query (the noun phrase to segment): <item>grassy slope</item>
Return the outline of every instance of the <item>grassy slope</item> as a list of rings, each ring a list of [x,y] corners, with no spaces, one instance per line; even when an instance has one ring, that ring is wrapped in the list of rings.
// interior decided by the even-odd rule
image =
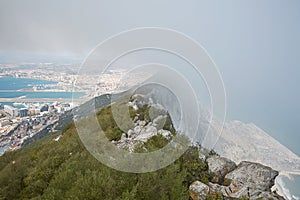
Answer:
[[[207,168],[207,164],[202,162],[198,157],[198,152],[196,148],[192,147],[173,164],[163,169],[154,172],[142,174],[124,173],[107,167],[91,156],[82,144],[77,134],[75,126],[71,123],[58,133],[35,142],[17,151],[7,153],[0,158],[0,199],[108,199],[189,199],[188,188],[189,184],[196,180],[208,181],[209,177]],[[111,119],[106,109],[106,115],[100,115],[100,123]],[[163,145],[154,139],[151,143],[151,147],[155,148]],[[60,134],[63,135],[58,142],[52,140]],[[114,127],[108,126],[109,129]]]

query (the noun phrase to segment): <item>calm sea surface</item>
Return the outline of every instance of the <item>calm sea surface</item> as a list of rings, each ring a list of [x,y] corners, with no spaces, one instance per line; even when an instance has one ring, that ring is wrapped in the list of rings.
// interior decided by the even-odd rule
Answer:
[[[30,79],[20,78],[6,77],[2,77],[4,78],[0,78],[0,98],[18,98],[18,97],[35,98],[78,98],[84,95],[84,93],[78,92],[28,92],[8,91],[11,90],[18,90],[22,89],[31,88],[34,86],[40,85],[51,84],[57,84],[56,82],[43,80]],[[7,91],[4,90],[9,90]]]
[[[56,82],[43,80],[30,79],[24,78],[2,77],[4,78],[0,78],[0,90],[17,90],[27,88],[32,88],[33,85],[46,84],[56,84]]]
[[[290,178],[289,178],[285,176],[279,176],[278,178],[278,182],[281,186],[283,189],[283,191],[288,199],[297,200],[299,200],[300,198],[300,188],[299,190],[300,182],[300,175],[290,175]]]

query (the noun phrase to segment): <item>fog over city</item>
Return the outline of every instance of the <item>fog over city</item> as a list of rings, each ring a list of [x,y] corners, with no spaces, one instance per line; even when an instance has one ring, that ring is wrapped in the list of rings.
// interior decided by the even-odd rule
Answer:
[[[134,0],[63,0],[40,1],[36,0],[0,0],[0,162],[0,197],[7,198],[20,194],[27,198],[24,182],[39,180],[22,174],[22,181],[18,181],[19,176],[14,177],[14,166],[21,166],[17,156],[22,154],[24,147],[44,137],[51,142],[46,148],[57,150],[52,144],[59,145],[63,142],[72,142],[65,135],[80,135],[80,128],[74,126],[82,123],[82,134],[86,135],[86,121],[90,112],[97,110],[96,124],[104,123],[105,133],[111,146],[134,153],[138,150],[149,152],[155,143],[151,139],[155,138],[161,148],[166,141],[176,147],[172,140],[180,131],[189,138],[188,148],[197,145],[197,162],[209,165],[204,169],[212,175],[212,169],[222,168],[215,174],[226,172],[219,181],[204,179],[188,180],[188,186],[184,185],[185,192],[204,184],[211,190],[218,184],[230,195],[247,195],[251,200],[247,180],[236,190],[234,182],[227,182],[227,175],[242,167],[247,168],[235,177],[252,177],[259,182],[267,185],[264,195],[273,195],[277,192],[286,199],[299,199],[300,169],[300,147],[299,143],[300,99],[299,87],[300,73],[300,1],[294,0],[285,1],[275,0],[254,1],[176,0],[152,0],[148,1]],[[149,172],[139,168],[146,161],[142,155],[141,160],[130,163],[132,159],[125,159],[126,172]],[[115,123],[110,110],[123,111],[118,106],[120,102],[129,112],[130,128],[121,112],[117,114],[121,121]],[[48,161],[57,157],[45,154],[47,159],[40,155],[24,156],[24,167],[28,158]],[[91,141],[87,139],[81,151],[89,151],[88,144],[99,141],[92,137]],[[61,159],[66,164],[75,153],[76,141],[73,152],[66,150],[67,159]],[[115,160],[108,157],[112,165],[106,165],[122,172],[123,165],[114,168]],[[7,180],[14,180],[9,184],[22,183],[18,192],[14,191],[15,186],[8,185]],[[133,187],[119,193],[123,195],[134,193]],[[139,189],[140,184],[136,184],[136,191],[157,191],[147,188]],[[170,159],[170,155],[157,157],[164,161]],[[78,174],[70,172],[69,176],[76,180]],[[64,150],[58,148],[57,155],[64,155]],[[35,160],[27,171],[39,164]],[[186,178],[173,183],[186,183]],[[106,145],[98,145],[106,152]],[[254,163],[240,166],[245,161]],[[258,186],[253,184],[253,195]],[[184,194],[193,198],[192,192]],[[253,172],[248,166],[257,167]],[[8,196],[1,196],[5,189]],[[161,127],[163,121],[169,125]],[[121,124],[126,128],[114,127]],[[42,187],[48,186],[53,178]],[[225,167],[232,164],[232,170]],[[137,164],[137,168],[132,167],[132,163]],[[148,186],[156,186],[149,181]],[[215,113],[221,113],[221,119]],[[74,180],[62,175],[67,180]],[[62,186],[69,185],[62,181]],[[154,171],[159,168],[148,168]],[[273,173],[270,179],[268,172]],[[148,87],[140,87],[149,83]]]
[[[31,0],[23,1],[12,0],[0,2],[0,46],[1,60],[6,61],[35,59],[39,57],[47,57],[51,58],[64,57],[74,58],[80,61],[100,42],[112,35],[131,28],[149,26],[164,27],[180,31],[192,37],[205,47],[220,69],[226,88],[228,100],[228,119],[241,119],[246,122],[254,122],[291,149],[299,155],[300,151],[297,144],[300,139],[298,132],[298,125],[300,108],[299,103],[300,98],[297,87],[299,78],[299,50],[300,46],[299,11],[300,3],[296,1],[283,2],[270,0],[257,2],[251,1],[242,2],[236,1],[189,1],[185,2],[177,1],[108,1],[40,1]]]

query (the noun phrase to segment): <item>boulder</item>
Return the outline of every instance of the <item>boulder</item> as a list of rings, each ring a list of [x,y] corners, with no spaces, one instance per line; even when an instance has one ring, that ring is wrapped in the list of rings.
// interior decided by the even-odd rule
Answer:
[[[190,195],[193,200],[205,200],[207,197],[209,193],[209,187],[205,184],[199,181],[196,181],[194,182],[190,185],[189,190]]]
[[[133,130],[136,135],[140,134],[140,133],[142,129],[142,127],[140,126],[135,126]]]
[[[138,108],[137,101],[135,100],[132,102],[128,102],[128,106],[133,108],[134,110],[138,110]]]
[[[127,138],[126,133],[122,133],[121,138],[120,140],[123,141],[127,140]]]
[[[167,115],[160,115],[156,117],[153,121],[153,125],[159,128],[162,128],[167,118]]]
[[[135,132],[131,129],[129,130],[128,130],[127,134],[129,138],[133,138],[135,136]]]
[[[209,155],[210,151],[208,149],[201,147],[200,146],[198,153],[199,151],[199,157],[204,163]]]
[[[144,126],[146,125],[146,121],[140,121],[139,120],[138,125],[143,127]]]
[[[139,118],[138,116],[135,116],[133,120],[133,123],[137,122]]]
[[[161,129],[159,131],[158,129],[158,134],[160,134],[168,140],[170,140],[172,137],[172,133],[170,131]]]
[[[218,186],[210,184],[211,187],[219,190],[224,196],[228,197],[239,198],[246,197],[252,199],[256,199],[260,198],[265,199],[281,199],[282,197],[271,192],[271,188],[274,184],[274,180],[278,174],[278,172],[269,167],[263,165],[261,164],[244,161],[239,164],[237,168],[229,173],[225,176],[225,180],[230,180],[230,186]]]
[[[249,162],[245,161],[242,161],[235,170],[229,173],[225,176],[226,179],[230,179],[234,182],[242,184],[246,184],[251,188],[255,188],[264,191],[270,191],[272,186],[274,185],[275,178],[278,176],[279,172],[271,168],[258,163]]]
[[[279,200],[283,200],[284,198],[273,192],[271,192],[271,188],[274,184],[274,180],[278,174],[278,172],[269,167],[262,165],[262,164],[243,161],[237,167],[227,174],[226,173],[224,179],[230,181],[230,184],[228,186],[210,182],[206,185],[198,181],[194,182],[190,187],[190,196],[194,199],[205,199],[209,196],[214,196],[220,193],[223,199],[239,199],[243,198],[250,199],[264,199]],[[227,159],[222,158],[218,156],[211,156],[206,160],[214,165],[210,165],[212,172],[219,172],[221,168],[217,166],[223,166],[227,164],[232,165]]]
[[[236,164],[232,161],[226,158],[218,156],[219,155],[211,155],[213,156],[209,156],[206,160],[208,164],[209,170],[213,175],[211,182],[216,183],[223,184],[225,175],[232,171],[236,168]]]
[[[138,135],[135,139],[135,140],[145,142],[150,138],[156,135],[157,135],[157,131],[156,127],[152,126],[147,126],[143,127]]]

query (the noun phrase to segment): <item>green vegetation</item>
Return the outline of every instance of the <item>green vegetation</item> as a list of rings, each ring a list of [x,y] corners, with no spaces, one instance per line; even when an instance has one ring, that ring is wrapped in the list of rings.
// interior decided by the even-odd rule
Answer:
[[[154,136],[147,140],[148,141],[144,144],[139,145],[141,146],[135,148],[135,152],[137,153],[141,153],[150,152],[158,150],[162,148],[166,145],[168,144],[168,140],[164,137],[162,135],[158,134],[159,135]]]
[[[210,178],[208,171],[207,163],[202,162],[198,155],[198,149],[195,147],[191,147],[175,162],[169,166],[154,172],[141,174],[127,173],[117,171],[106,166],[94,158],[85,148],[81,142],[76,130],[75,126],[72,122],[60,132],[40,140],[17,151],[5,153],[0,159],[0,199],[120,199],[189,199],[189,195],[188,188],[191,183],[197,180],[207,183]],[[116,122],[113,120],[110,107],[106,107],[97,114],[100,123],[105,132],[106,136],[111,140],[118,140],[122,132],[117,126]],[[159,134],[149,140],[143,145],[136,149],[137,152],[143,152],[145,148],[150,151],[158,149],[166,145],[168,141]],[[137,111],[130,110],[132,113],[142,115],[146,120],[149,115],[149,106]],[[168,118],[166,127],[174,131],[171,120]],[[61,134],[62,136],[59,141],[52,140]]]
[[[98,120],[99,118],[99,123],[106,136],[110,141],[115,140],[115,141],[120,140],[121,136],[123,132],[122,131],[119,127],[118,125],[115,121],[113,115],[112,116],[111,105],[100,110],[97,114]]]
[[[168,113],[162,110],[147,105],[143,105],[137,110],[135,110],[131,107],[129,107],[129,113],[130,117],[129,119],[125,118],[123,114],[128,110],[123,111],[118,110],[118,112],[112,112],[112,106],[108,106],[100,110],[97,114],[98,119],[99,123],[107,138],[111,141],[113,140],[116,141],[120,140],[123,132],[119,127],[123,127],[123,130],[128,130],[134,126],[132,122],[137,115],[138,119],[145,121],[148,123],[158,116],[161,115],[167,115],[166,119],[162,123],[161,128],[165,130],[169,130],[174,136],[176,134],[176,130],[173,126],[171,118]],[[159,149],[163,147],[168,144],[168,140],[161,135],[157,135],[148,140],[145,144],[139,146],[135,151],[139,153],[146,152],[151,152]],[[115,107],[128,109],[128,107],[123,107],[119,105]],[[126,104],[123,102],[117,102],[117,104]],[[118,119],[118,125],[115,120]]]

